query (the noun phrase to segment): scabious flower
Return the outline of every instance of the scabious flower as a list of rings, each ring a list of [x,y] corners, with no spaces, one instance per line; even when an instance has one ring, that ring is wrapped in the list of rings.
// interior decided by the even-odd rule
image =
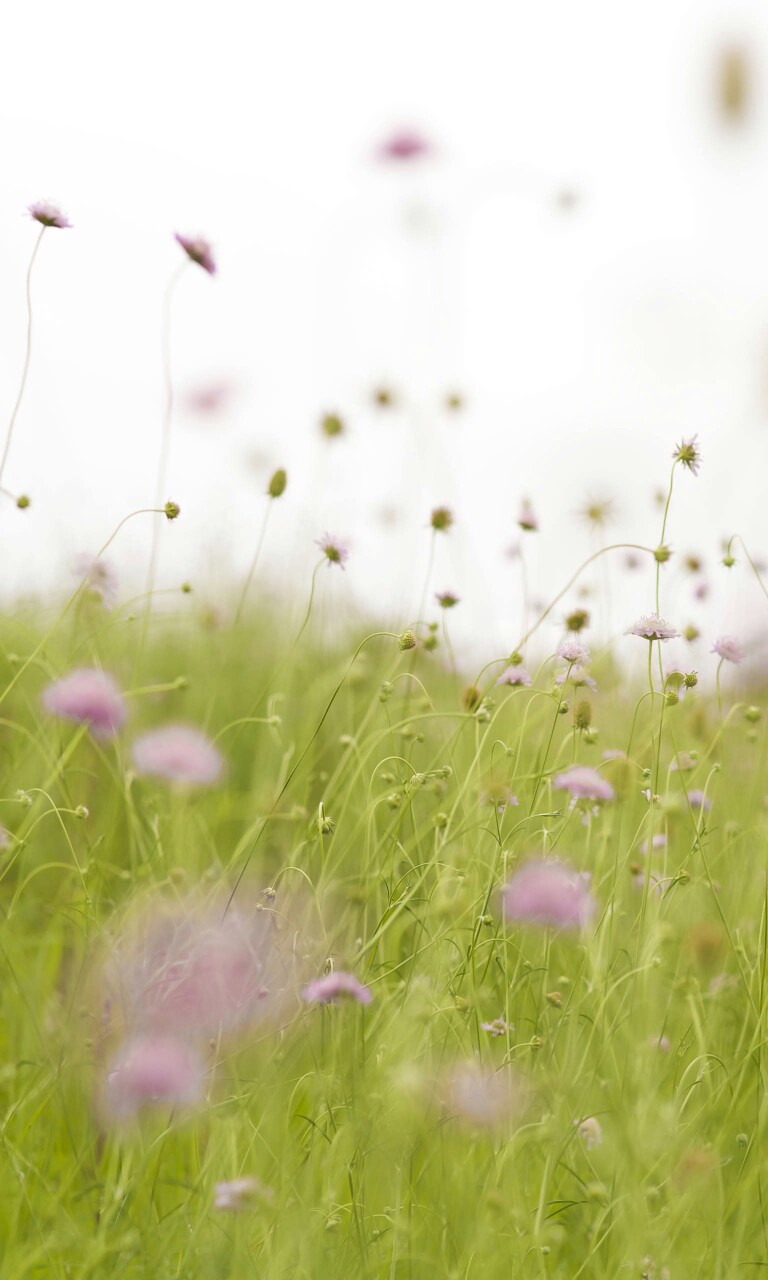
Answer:
[[[460,597],[449,591],[435,593],[435,598],[442,609],[449,609],[455,607],[460,601]]]
[[[503,913],[510,920],[548,925],[557,929],[578,928],[588,924],[596,911],[596,903],[589,889],[589,877],[578,873],[563,863],[534,860],[517,870],[502,891]]]
[[[329,567],[334,564],[338,565],[343,572],[350,553],[347,548],[338,540],[326,533],[322,538],[316,541],[316,545],[319,546],[327,560]]]
[[[115,603],[118,585],[118,576],[112,564],[103,558],[86,553],[81,553],[76,557],[73,568],[74,573],[82,580],[89,591],[100,598],[105,608],[110,609]]]
[[[28,212],[32,219],[38,222],[44,227],[51,227],[59,229],[68,229],[73,226],[60,208],[48,200],[39,200],[28,205]]]
[[[537,531],[539,527],[538,518],[534,512],[529,500],[525,499],[521,504],[517,522],[519,527],[525,531]]]
[[[251,1206],[255,1198],[270,1199],[272,1195],[271,1189],[265,1186],[252,1176],[245,1176],[234,1180],[218,1182],[215,1186],[214,1208],[221,1211],[238,1212]]]
[[[721,636],[714,642],[711,652],[717,655],[721,658],[738,666],[743,660],[744,656],[744,650],[742,645],[739,640],[731,636]]]
[[[591,1116],[579,1121],[574,1121],[579,1136],[583,1141],[588,1151],[591,1150],[597,1146],[602,1144],[603,1140],[602,1128],[596,1117]]]
[[[681,443],[675,446],[675,450],[672,456],[675,462],[679,462],[687,469],[691,471],[694,475],[698,475],[701,462],[701,457],[697,442],[697,437],[695,434],[690,440],[682,439]]]
[[[530,687],[532,680],[530,674],[525,667],[519,664],[511,664],[503,671],[501,675],[496,681],[496,685],[504,685]]]
[[[116,1119],[130,1118],[146,1106],[166,1105],[174,1107],[192,1105],[202,1099],[204,1075],[203,1066],[197,1054],[187,1045],[170,1037],[159,1036],[135,1039],[124,1045],[112,1063],[107,1076],[105,1099],[108,1112]]]
[[[303,999],[309,1002],[325,1004],[335,1003],[339,996],[349,996],[360,1004],[367,1005],[371,1003],[373,998],[369,988],[363,984],[352,974],[342,971],[334,971],[310,982],[304,989],[302,993]]]
[[[503,1123],[522,1110],[526,1100],[526,1092],[521,1081],[506,1067],[498,1071],[485,1070],[479,1063],[468,1061],[455,1066],[446,1083],[446,1101],[450,1110],[457,1119],[472,1127],[493,1128]]]
[[[679,751],[672,763],[670,767],[671,771],[689,771],[695,768],[697,764],[697,760],[687,751]]]
[[[590,659],[590,653],[588,648],[573,636],[568,636],[560,645],[556,651],[556,656],[571,664],[580,664],[585,665],[589,663]]]
[[[603,800],[614,800],[614,790],[610,783],[595,770],[587,766],[573,766],[564,773],[557,775],[554,780],[554,786],[558,789],[563,789],[568,791],[574,799]]]
[[[200,730],[187,725],[169,725],[148,732],[135,740],[132,749],[133,760],[137,770],[140,774],[158,777],[174,783],[189,785],[211,785],[220,775],[224,766],[223,758],[217,749]]]
[[[651,613],[643,616],[625,631],[625,635],[634,635],[651,640],[666,641],[680,636],[680,632],[655,613]]]
[[[425,158],[432,154],[433,148],[430,142],[420,132],[412,128],[404,128],[395,131],[387,138],[380,143],[376,153],[379,159],[386,162],[414,162]]]
[[[688,802],[692,808],[697,808],[706,811],[710,811],[712,802],[703,790],[694,789],[687,792],[687,798]]]
[[[588,687],[593,691],[597,691],[597,683],[584,667],[580,665],[573,665],[567,671],[559,672],[555,677],[555,685],[561,686],[570,681],[570,683],[577,687]]]
[[[184,250],[191,261],[202,267],[209,275],[215,275],[217,269],[210,243],[201,236],[189,236],[176,232],[175,239]]]
[[[124,723],[127,714],[124,700],[114,679],[97,668],[80,668],[46,686],[41,701],[48,712],[58,717],[77,722],[88,723],[96,737],[107,737],[116,733]]]
[[[481,1022],[481,1030],[488,1032],[492,1037],[499,1037],[507,1034],[508,1031],[514,1031],[514,1026],[506,1021],[502,1016],[491,1021]]]

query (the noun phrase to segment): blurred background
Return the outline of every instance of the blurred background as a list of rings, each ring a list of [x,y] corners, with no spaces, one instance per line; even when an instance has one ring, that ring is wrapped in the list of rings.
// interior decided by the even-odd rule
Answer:
[[[458,653],[486,657],[514,646],[524,623],[523,575],[531,604],[552,597],[588,553],[609,540],[656,546],[674,445],[696,433],[704,460],[699,477],[678,472],[667,538],[675,553],[663,570],[661,612],[702,629],[701,656],[724,630],[750,640],[753,662],[763,661],[766,603],[737,549],[734,570],[721,568],[722,540],[738,530],[756,557],[768,551],[765,489],[768,429],[768,10],[761,0],[654,0],[635,7],[604,0],[433,2],[218,3],[38,3],[6,12],[0,62],[3,162],[0,178],[0,398],[3,434],[25,358],[24,279],[37,231],[24,209],[45,196],[66,210],[74,229],[46,231],[33,275],[33,347],[29,379],[4,483],[32,500],[28,510],[0,504],[0,590],[5,597],[72,586],[75,556],[97,550],[128,511],[154,504],[163,404],[161,313],[167,284],[182,258],[174,231],[210,238],[219,268],[215,278],[190,265],[174,289],[170,335],[175,399],[167,496],[181,504],[182,518],[162,528],[158,588],[189,582],[207,603],[234,599],[257,544],[271,471],[287,467],[289,487],[272,512],[251,602],[285,591],[303,606],[325,530],[350,547],[346,574],[324,569],[318,585],[337,610],[371,612],[395,626],[412,622],[427,585],[428,617],[436,617],[435,590],[460,596],[449,622]],[[654,607],[652,566],[629,572],[620,551],[580,580],[595,592],[594,616],[606,637]],[[145,582],[152,516],[128,523],[109,551],[127,596]],[[431,508],[450,507],[456,524],[438,538],[428,585]],[[517,521],[528,498],[540,529],[525,534]],[[340,417],[344,431],[331,439],[320,428],[324,414]],[[575,588],[553,618],[581,599]]]

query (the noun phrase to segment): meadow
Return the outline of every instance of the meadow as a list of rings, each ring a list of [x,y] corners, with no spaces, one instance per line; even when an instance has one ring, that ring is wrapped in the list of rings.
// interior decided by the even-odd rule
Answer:
[[[706,674],[666,662],[678,610],[663,586],[666,523],[676,477],[703,466],[695,437],[669,446],[669,494],[651,545],[625,553],[651,559],[656,588],[614,644],[597,634],[571,588],[479,670],[460,670],[449,644],[450,600],[426,583],[424,612],[407,625],[325,619],[313,591],[317,574],[342,574],[347,548],[320,536],[314,577],[282,603],[261,603],[258,561],[214,613],[184,586],[153,609],[153,563],[147,591],[130,598],[110,576],[111,545],[83,564],[71,595],[7,607],[0,621],[0,737],[3,760],[0,957],[3,971],[0,1221],[3,1278],[383,1277],[681,1278],[746,1276],[768,1264],[763,1185],[767,939],[765,695],[736,638],[712,635]],[[735,542],[717,571],[750,574],[765,595],[759,565]],[[161,456],[155,528],[185,517],[167,498]],[[453,536],[447,507],[424,513],[433,539]],[[274,473],[263,503],[290,502],[290,476]],[[195,265],[209,271],[200,242],[181,244]],[[550,651],[542,641],[544,620],[560,629]],[[519,522],[533,536],[531,510]]]

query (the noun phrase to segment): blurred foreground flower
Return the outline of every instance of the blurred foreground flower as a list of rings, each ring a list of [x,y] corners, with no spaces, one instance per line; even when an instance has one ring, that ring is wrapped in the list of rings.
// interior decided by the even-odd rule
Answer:
[[[93,594],[99,597],[105,608],[109,609],[114,605],[117,594],[118,582],[118,576],[112,564],[103,558],[86,553],[81,553],[76,558],[73,569],[75,574],[82,579],[87,589]]]
[[[347,996],[366,1006],[371,1003],[373,998],[369,988],[363,984],[353,975],[344,971],[335,971],[312,981],[304,988],[302,995],[303,999],[309,1002],[325,1004],[335,1003],[339,996]]]
[[[214,1208],[221,1211],[236,1212],[252,1207],[254,1200],[259,1199],[269,1200],[272,1196],[271,1189],[265,1186],[252,1176],[245,1176],[234,1180],[218,1182],[215,1187],[215,1195]]]
[[[223,771],[224,761],[218,750],[200,730],[186,725],[169,725],[149,732],[136,739],[132,747],[132,756],[137,770],[140,774],[159,777],[175,783],[190,785],[208,785],[214,782]]]
[[[209,274],[214,275],[217,269],[210,243],[201,236],[188,236],[177,232],[174,237],[178,243],[184,250],[190,260],[200,266]]]
[[[44,200],[40,200],[28,205],[28,211],[30,216],[44,227],[52,227],[60,229],[70,229],[72,225],[64,213],[52,202]]]
[[[433,154],[433,146],[424,136],[416,130],[411,128],[404,128],[394,132],[379,145],[376,153],[379,159],[390,162],[413,162],[427,157]]]
[[[738,665],[743,661],[744,655],[744,650],[742,645],[739,640],[732,636],[721,636],[714,642],[711,652],[717,655],[722,659]]]
[[[554,780],[554,786],[558,789],[563,789],[568,791],[574,799],[603,800],[613,800],[615,795],[614,790],[610,783],[595,770],[586,766],[573,766],[564,773],[557,775]]]
[[[530,862],[518,870],[502,890],[503,913],[508,920],[548,925],[558,929],[567,928],[579,928],[590,922],[596,910],[596,903],[589,889],[589,877],[562,863],[537,860]]]
[[[349,551],[339,540],[332,537],[327,533],[320,539],[316,540],[316,545],[319,546],[325,557],[329,566],[336,563],[343,571],[349,556]]]
[[[478,1062],[470,1060],[456,1065],[449,1074],[444,1087],[445,1103],[455,1118],[472,1127],[496,1128],[523,1112],[528,1100],[528,1092],[523,1081],[506,1066],[498,1071],[485,1070]]]
[[[113,678],[96,668],[81,668],[47,686],[42,695],[42,702],[48,712],[60,718],[88,724],[96,736],[107,737],[117,732],[123,724],[127,715],[124,700]]]
[[[113,1060],[106,1079],[105,1102],[109,1114],[115,1119],[128,1119],[146,1106],[169,1105],[173,1107],[193,1105],[201,1100],[203,1095],[204,1070],[202,1062],[196,1053],[188,1046],[168,1037],[136,1039],[127,1043]]]

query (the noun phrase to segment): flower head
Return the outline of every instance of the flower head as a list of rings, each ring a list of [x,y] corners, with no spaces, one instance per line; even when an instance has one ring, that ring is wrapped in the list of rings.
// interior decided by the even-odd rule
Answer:
[[[209,785],[219,777],[224,767],[224,761],[218,750],[200,730],[187,725],[169,725],[150,731],[135,740],[132,749],[133,760],[137,770],[140,774],[158,777],[174,783],[190,785]]]
[[[200,236],[187,236],[177,232],[174,238],[184,250],[190,260],[200,266],[210,275],[216,275],[216,266],[211,245],[207,240]]]
[[[470,1060],[455,1066],[446,1082],[446,1100],[451,1111],[457,1119],[472,1127],[493,1128],[502,1124],[521,1110],[526,1101],[526,1092],[523,1083],[507,1067],[495,1072],[483,1068],[480,1064]]]
[[[744,655],[744,650],[742,645],[739,640],[731,636],[721,636],[714,642],[711,652],[718,655],[722,659],[738,665],[743,661]]]
[[[587,647],[572,636],[568,636],[560,645],[556,651],[556,656],[570,663],[587,664],[590,660],[590,653]]]
[[[306,1001],[324,1004],[335,1003],[339,996],[348,996],[360,1003],[366,1005],[371,1004],[373,998],[369,988],[363,984],[352,974],[342,971],[333,971],[323,977],[313,980],[303,989],[302,996]]]
[[[77,556],[73,566],[75,574],[82,580],[89,591],[100,598],[105,608],[110,609],[115,602],[117,593],[118,581],[117,573],[111,563],[103,558],[86,553],[82,553]]]
[[[525,531],[537,531],[539,527],[538,519],[532,508],[531,503],[525,498],[521,504],[517,522],[519,527]]]
[[[588,1151],[601,1144],[603,1140],[602,1129],[600,1124],[596,1117],[590,1116],[581,1121],[574,1121],[579,1137],[582,1139]]]
[[[325,557],[329,566],[336,564],[343,570],[349,557],[349,551],[340,541],[326,533],[322,538],[316,541],[316,545],[319,546]]]
[[[614,800],[614,790],[610,783],[595,770],[587,766],[573,766],[564,773],[557,775],[554,780],[555,788],[567,790],[574,799],[603,800]]]
[[[460,597],[449,591],[435,593],[435,598],[442,609],[449,609],[455,607],[460,601]]]
[[[687,469],[691,471],[694,475],[698,475],[701,459],[697,441],[697,436],[695,435],[689,440],[683,439],[679,444],[675,446],[675,450],[672,456],[675,462],[679,462]]]
[[[72,225],[64,213],[52,201],[40,200],[28,205],[28,212],[30,216],[44,227],[52,227],[60,229],[70,229]]]
[[[80,668],[47,686],[42,695],[43,705],[48,712],[58,717],[77,722],[88,723],[96,736],[105,737],[115,734],[123,725],[127,713],[123,697],[114,679],[97,668]]]
[[[204,1075],[202,1065],[196,1053],[186,1045],[169,1037],[160,1036],[136,1039],[125,1044],[112,1063],[106,1079],[106,1107],[113,1117],[118,1119],[131,1117],[144,1107],[151,1105],[190,1105],[202,1099]]]
[[[429,156],[433,152],[433,148],[429,141],[420,133],[416,130],[411,128],[404,128],[394,132],[380,144],[377,150],[377,155],[382,161],[399,162],[414,162]]]
[[[706,812],[710,810],[712,806],[712,802],[706,795],[704,791],[699,789],[693,789],[687,792],[687,798],[689,805],[693,808],[697,808]]]
[[[215,1184],[215,1193],[214,1208],[221,1211],[238,1212],[250,1206],[256,1198],[270,1199],[272,1195],[271,1189],[265,1186],[252,1176],[246,1176],[230,1181],[222,1181]]]
[[[499,1037],[507,1034],[508,1031],[514,1031],[514,1026],[508,1023],[502,1016],[491,1021],[481,1022],[481,1029],[487,1032],[494,1037]]]
[[[432,510],[430,518],[430,523],[433,530],[443,532],[447,531],[454,524],[454,517],[452,511],[446,507],[437,507]]]
[[[656,613],[652,613],[643,616],[625,631],[625,635],[634,635],[651,640],[665,641],[681,636],[679,632]]]
[[[523,922],[543,924],[559,929],[581,927],[589,923],[596,909],[596,903],[589,889],[588,877],[561,863],[536,860],[526,864],[515,873],[502,891],[503,912],[507,919]]]
[[[597,691],[597,683],[585,668],[578,664],[572,666],[566,671],[559,672],[555,677],[555,684],[561,686],[567,683],[568,681],[576,687],[587,687],[593,691]]]
[[[496,685],[504,685],[530,687],[532,680],[530,674],[525,667],[519,664],[510,664],[496,681]]]

